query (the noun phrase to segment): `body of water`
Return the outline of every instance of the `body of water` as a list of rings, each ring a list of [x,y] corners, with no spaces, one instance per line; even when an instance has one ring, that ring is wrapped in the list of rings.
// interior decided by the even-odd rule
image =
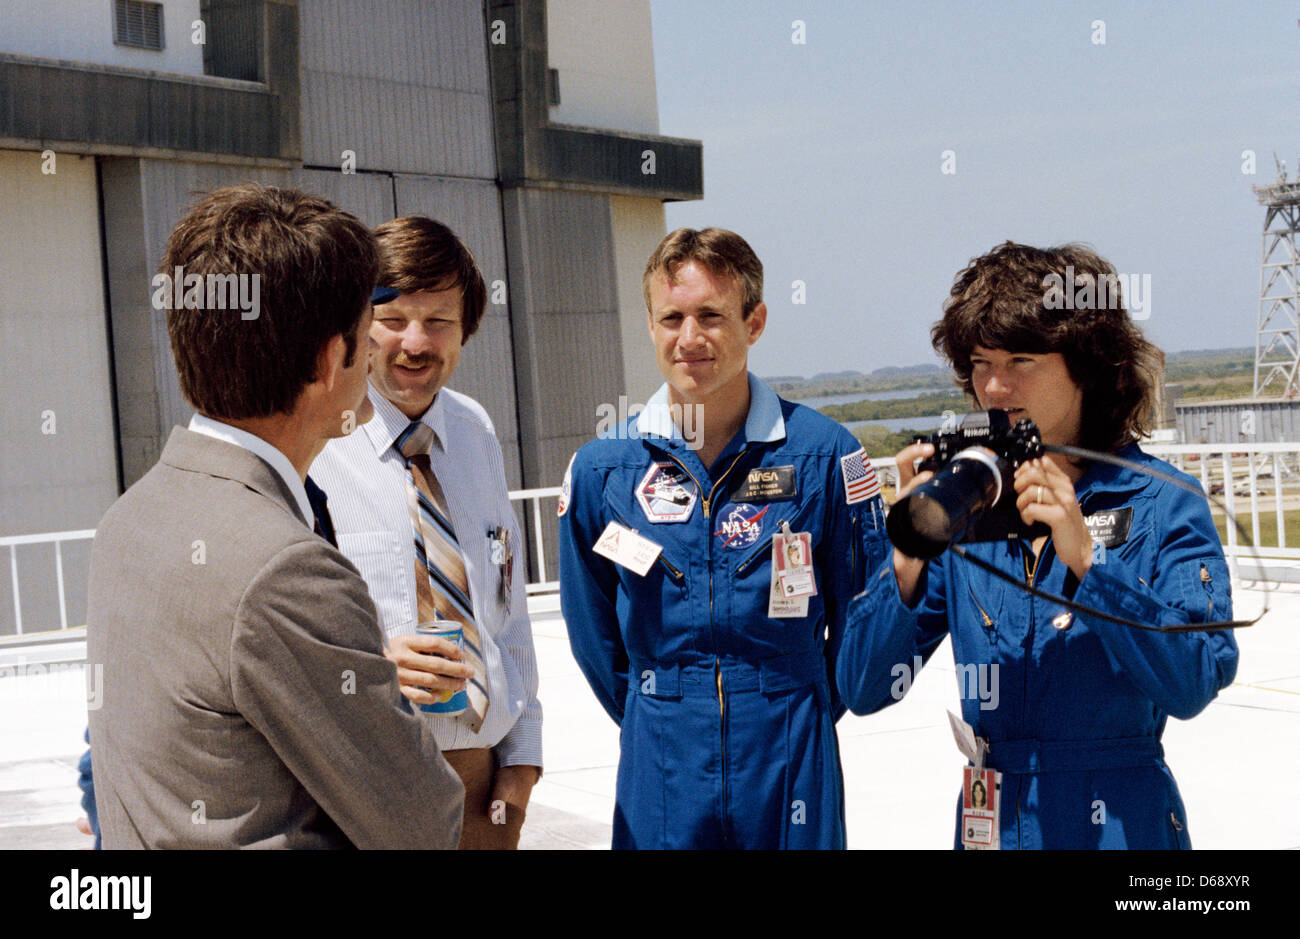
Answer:
[[[931,388],[876,392],[860,392],[803,399],[796,402],[815,409],[830,405],[846,404],[866,400],[890,400],[916,397],[938,391],[950,390],[950,386]]]
[[[894,432],[907,428],[911,428],[921,432],[929,432],[937,429],[942,425],[943,415],[936,415],[861,421],[842,422],[844,427],[851,431],[857,427],[869,425],[881,425]]]

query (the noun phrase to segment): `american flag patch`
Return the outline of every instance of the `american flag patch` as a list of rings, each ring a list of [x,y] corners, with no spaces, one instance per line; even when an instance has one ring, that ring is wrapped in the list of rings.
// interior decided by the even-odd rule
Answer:
[[[870,463],[864,449],[860,449],[855,452],[839,459],[844,483],[847,503],[851,505],[879,495],[881,491],[879,480]]]

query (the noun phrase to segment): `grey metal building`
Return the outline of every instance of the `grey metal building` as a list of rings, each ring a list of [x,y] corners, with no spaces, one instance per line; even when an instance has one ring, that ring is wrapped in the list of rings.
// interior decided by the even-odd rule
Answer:
[[[702,196],[702,145],[658,134],[648,3],[643,0],[381,0],[169,0],[165,2],[0,0],[0,329],[4,338],[0,536],[93,527],[112,500],[154,463],[170,431],[192,413],[179,392],[162,314],[150,305],[150,282],[168,234],[196,192],[248,180],[299,187],[326,196],[373,226],[401,214],[427,214],[449,223],[476,255],[493,296],[481,328],[468,344],[452,386],[481,400],[497,426],[511,487],[557,486],[571,452],[595,432],[597,407],[624,394],[643,402],[657,384],[640,297],[640,267],[664,231],[662,202]],[[23,606],[47,607],[48,559],[36,552],[20,563],[42,575],[24,579]],[[0,635],[13,613],[0,586]],[[79,575],[69,574],[68,597],[80,603]]]
[[[1300,441],[1300,400],[1285,398],[1247,398],[1211,402],[1175,405],[1178,443],[1188,444],[1241,443],[1278,443]]]

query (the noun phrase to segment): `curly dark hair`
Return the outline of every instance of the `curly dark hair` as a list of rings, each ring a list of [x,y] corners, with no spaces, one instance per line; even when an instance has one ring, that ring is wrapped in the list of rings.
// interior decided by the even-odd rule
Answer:
[[[956,276],[950,294],[943,305],[944,317],[931,328],[932,346],[953,365],[960,388],[974,399],[971,356],[976,346],[1010,352],[1062,353],[1072,380],[1083,392],[1080,446],[1111,453],[1146,435],[1153,423],[1158,385],[1164,364],[1164,354],[1143,336],[1126,311],[1115,267],[1089,248],[1077,243],[1042,249],[1008,241],[974,260]],[[1071,310],[1063,301],[1065,290],[1084,291],[1096,301]]]

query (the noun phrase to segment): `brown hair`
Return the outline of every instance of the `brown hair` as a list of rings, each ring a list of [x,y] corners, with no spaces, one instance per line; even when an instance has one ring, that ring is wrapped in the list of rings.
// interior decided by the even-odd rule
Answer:
[[[422,216],[403,216],[382,224],[374,230],[380,253],[379,284],[405,293],[426,290],[441,290],[459,287],[462,291],[462,345],[475,333],[485,311],[486,299],[485,282],[472,254],[458,237],[444,223]]]
[[[356,332],[369,300],[378,264],[372,236],[359,220],[326,200],[294,190],[248,184],[213,191],[195,204],[170,234],[158,272],[172,278],[179,266],[185,276],[251,276],[257,299],[257,317],[245,320],[240,310],[176,307],[171,290],[166,291],[167,326],[183,395],[197,411],[217,419],[255,418],[290,412],[303,389],[315,379],[318,355],[326,342],[341,334],[346,342],[346,365],[350,366],[356,353]]]
[[[1145,338],[1126,312],[1114,266],[1080,243],[1040,249],[1008,241],[973,261],[956,276],[941,319],[931,330],[932,346],[954,366],[961,389],[974,398],[971,357],[974,346],[1011,352],[1062,353],[1072,380],[1083,392],[1080,446],[1109,453],[1145,436],[1153,421],[1157,388],[1164,362],[1163,353]],[[1063,291],[1081,290],[1090,281],[1095,301],[1086,309],[1071,309]]]
[[[710,227],[703,230],[680,228],[665,236],[648,260],[643,275],[643,295],[648,312],[650,307],[650,281],[658,272],[664,272],[670,283],[674,281],[676,271],[681,264],[691,261],[701,264],[716,276],[731,275],[740,281],[742,316],[745,320],[762,300],[763,280],[763,267],[753,250],[743,238],[734,232],[725,229]]]

